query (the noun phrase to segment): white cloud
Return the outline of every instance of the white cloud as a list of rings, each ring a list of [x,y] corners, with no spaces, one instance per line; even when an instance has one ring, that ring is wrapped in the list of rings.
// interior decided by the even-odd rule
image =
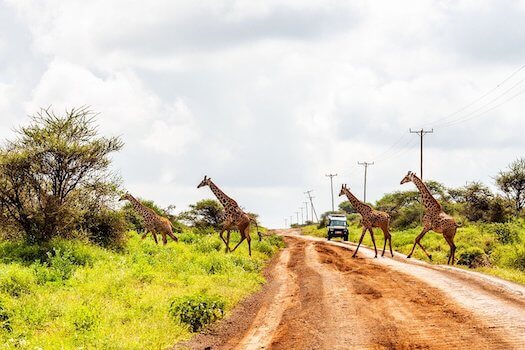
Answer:
[[[187,204],[211,194],[195,189],[196,183],[207,173],[248,209],[260,213],[265,225],[278,225],[304,201],[303,190],[314,189],[319,212],[330,206],[327,172],[338,172],[336,183],[345,182],[361,194],[362,172],[356,161],[377,161],[369,170],[369,198],[373,200],[390,191],[401,190],[399,179],[408,170],[418,170],[417,136],[408,134],[408,128],[418,128],[450,113],[487,92],[525,61],[525,52],[520,45],[525,2],[489,1],[334,1],[156,1],[145,3],[124,1],[55,1],[43,3],[38,1],[9,1],[0,10],[0,19],[17,19],[8,24],[17,30],[3,31],[0,40],[9,50],[0,50],[0,98],[0,112],[16,115],[3,124],[2,137],[22,120],[18,117],[52,103],[56,110],[79,105],[91,105],[100,115],[101,132],[122,135],[127,147],[115,158],[115,167],[121,171],[127,186],[140,196],[184,208]],[[490,183],[490,176],[523,151],[522,98],[518,98],[482,117],[447,129],[436,126],[435,133],[426,138],[426,174],[449,185],[462,185],[464,181],[481,179]],[[525,70],[516,79],[525,78]]]

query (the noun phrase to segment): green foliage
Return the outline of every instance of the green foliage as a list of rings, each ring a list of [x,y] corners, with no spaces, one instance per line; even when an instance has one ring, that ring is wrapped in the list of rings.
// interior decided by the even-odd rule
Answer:
[[[27,293],[31,292],[35,283],[35,277],[31,273],[31,272],[24,269],[21,266],[13,265],[10,268],[0,272],[0,291],[1,291],[13,297],[19,297]]]
[[[457,247],[456,258],[458,266],[464,266],[514,281],[525,284],[525,249],[523,245],[525,241],[525,221],[520,218],[504,224],[470,223],[458,228],[455,238],[455,243]],[[430,231],[424,237],[421,242],[425,248],[434,258],[430,261],[418,246],[411,257],[437,264],[446,264],[450,248],[441,234]],[[393,249],[407,255],[411,250],[416,236],[421,232],[421,226],[407,229],[392,231],[392,243]],[[314,225],[302,227],[303,234],[326,238],[326,229],[319,229]],[[349,225],[349,241],[357,242],[361,234],[362,227],[356,223]],[[376,244],[379,249],[383,246],[383,235],[380,229],[374,229]],[[369,247],[373,247],[370,236],[367,232],[362,244]]]
[[[211,227],[219,229],[224,217],[224,210],[221,204],[217,200],[213,199],[205,199],[189,206],[190,210],[184,212],[179,215],[179,218],[184,221],[195,227],[203,228],[206,227]]]
[[[100,137],[93,123],[94,113],[87,108],[67,110],[64,116],[58,116],[48,109],[43,109],[31,118],[31,123],[18,129],[18,138],[7,142],[0,150],[0,222],[11,231],[18,230],[29,243],[44,243],[56,236],[66,236],[77,229],[81,229],[84,215],[108,208],[116,193],[117,183],[109,171],[110,154],[121,149],[123,145],[119,138],[110,138]]]
[[[225,306],[225,302],[219,297],[200,294],[180,297],[172,301],[169,309],[169,313],[171,317],[189,326],[192,332],[197,332],[207,325],[220,319],[224,316]]]
[[[483,266],[487,264],[486,256],[482,248],[476,247],[468,247],[468,248],[460,252],[457,263],[460,265],[464,265],[471,268],[476,267]]]
[[[493,224],[485,226],[488,231],[492,233],[496,236],[498,241],[503,244],[508,244],[516,242],[519,238],[518,234],[518,230],[515,228],[513,224],[509,223],[497,223]]]
[[[99,318],[99,314],[96,308],[92,305],[81,305],[72,310],[69,316],[70,318],[70,322],[73,327],[75,332],[88,332],[94,330],[100,322]]]
[[[499,172],[495,179],[497,185],[503,193],[513,200],[516,213],[520,214],[525,204],[525,158],[519,158],[510,164],[507,170]]]
[[[123,213],[105,209],[101,209],[101,210],[88,213],[83,217],[82,228],[90,241],[104,247],[113,247],[117,248],[122,246],[125,242],[127,225]]]
[[[216,233],[212,235],[202,234],[196,229],[184,228],[182,236],[192,243],[178,242],[169,242],[166,246],[156,245],[150,237],[142,241],[138,234],[131,232],[122,249],[111,250],[80,240],[53,239],[45,246],[28,246],[22,241],[0,241],[0,343],[10,347],[55,349],[98,348],[153,349],[168,348],[178,341],[190,338],[190,326],[178,320],[174,322],[169,310],[173,300],[184,297],[213,294],[225,302],[222,309],[225,313],[241,300],[258,289],[264,280],[260,272],[268,258],[268,244],[274,252],[283,244],[281,237],[265,236],[264,245],[260,247],[253,241],[252,257],[248,256],[247,247],[244,243],[232,254],[223,253],[224,246]],[[240,240],[238,233],[233,233],[232,245]],[[188,319],[189,324],[196,322]]]
[[[10,316],[10,314],[6,307],[5,308],[4,301],[0,299],[0,329],[1,329],[9,333],[10,332],[12,331]]]

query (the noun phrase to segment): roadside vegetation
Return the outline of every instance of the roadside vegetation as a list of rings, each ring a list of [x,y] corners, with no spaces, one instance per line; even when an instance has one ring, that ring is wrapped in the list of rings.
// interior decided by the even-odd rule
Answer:
[[[494,193],[485,185],[479,182],[472,182],[461,188],[448,188],[434,180],[426,182],[430,190],[442,206],[445,212],[453,216],[462,225],[458,230],[455,238],[456,250],[456,264],[460,267],[468,268],[494,275],[513,281],[525,284],[525,217],[523,208],[525,204],[525,157],[511,163],[506,169],[501,171],[494,177],[498,192]],[[415,238],[421,231],[421,219],[423,208],[419,201],[420,196],[416,188],[386,194],[375,203],[374,208],[390,213],[391,219],[392,243],[394,249],[404,254],[408,254],[412,248]],[[449,253],[449,246],[440,234],[430,231],[424,237],[421,242],[432,256],[432,263],[445,264]],[[347,200],[339,204],[339,213],[347,214],[351,241],[358,242],[362,228],[359,223],[360,217]],[[319,225],[309,225],[302,227],[303,233],[325,238],[328,212],[321,215],[321,219]],[[375,228],[374,233],[378,249],[383,249],[383,232]],[[420,248],[416,247],[413,258],[429,261]],[[368,232],[363,241],[366,246],[374,247]]]
[[[16,139],[5,142],[0,151],[0,349],[159,349],[168,348],[226,315],[243,298],[257,290],[264,281],[261,273],[265,263],[284,244],[279,236],[267,236],[259,243],[256,232],[252,231],[252,257],[248,257],[247,246],[243,244],[233,254],[224,254],[224,244],[217,235],[217,228],[223,214],[220,204],[214,200],[204,200],[190,206],[188,211],[173,216],[174,205],[164,209],[149,200],[140,200],[143,204],[169,219],[180,242],[170,242],[165,246],[155,244],[150,235],[143,241],[139,236],[144,226],[142,218],[127,204],[118,206],[117,201],[123,192],[119,179],[110,171],[111,155],[124,147],[119,138],[108,138],[98,135],[94,120],[95,114],[86,108],[69,110],[63,115],[56,115],[49,109],[41,110],[27,125],[19,129]],[[239,241],[239,233],[232,232],[231,247]]]

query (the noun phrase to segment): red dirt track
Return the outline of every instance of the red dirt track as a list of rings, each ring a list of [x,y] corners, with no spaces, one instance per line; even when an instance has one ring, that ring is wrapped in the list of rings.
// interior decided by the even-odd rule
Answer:
[[[360,250],[355,260],[351,256],[356,246],[345,243],[334,243],[309,237],[296,236],[297,231],[286,230],[279,233],[286,235],[287,247],[275,258],[266,271],[268,282],[263,289],[240,304],[229,318],[215,325],[185,344],[180,344],[175,348],[204,349],[453,349],[525,349],[525,287],[453,268],[441,267],[406,259],[402,256],[373,259],[370,250]]]

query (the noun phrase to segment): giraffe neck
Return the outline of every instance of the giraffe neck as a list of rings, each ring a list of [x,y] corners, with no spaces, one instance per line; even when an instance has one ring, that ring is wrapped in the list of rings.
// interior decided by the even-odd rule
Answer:
[[[427,210],[434,211],[441,211],[441,206],[431,193],[427,186],[426,186],[422,180],[415,175],[413,175],[412,180],[413,182],[416,186],[421,194],[422,198],[422,202],[424,206]]]
[[[138,213],[144,217],[145,215],[151,211],[151,210],[138,201],[136,198],[131,195],[129,195],[129,200],[133,207]]]
[[[347,198],[354,208],[361,214],[365,214],[370,212],[372,208],[368,205],[362,202],[358,199],[346,188],[345,188],[344,192],[345,192]]]
[[[234,200],[228,196],[221,190],[210,180],[209,182],[209,186],[212,191],[219,201],[225,208],[233,206],[238,206],[235,200]]]

